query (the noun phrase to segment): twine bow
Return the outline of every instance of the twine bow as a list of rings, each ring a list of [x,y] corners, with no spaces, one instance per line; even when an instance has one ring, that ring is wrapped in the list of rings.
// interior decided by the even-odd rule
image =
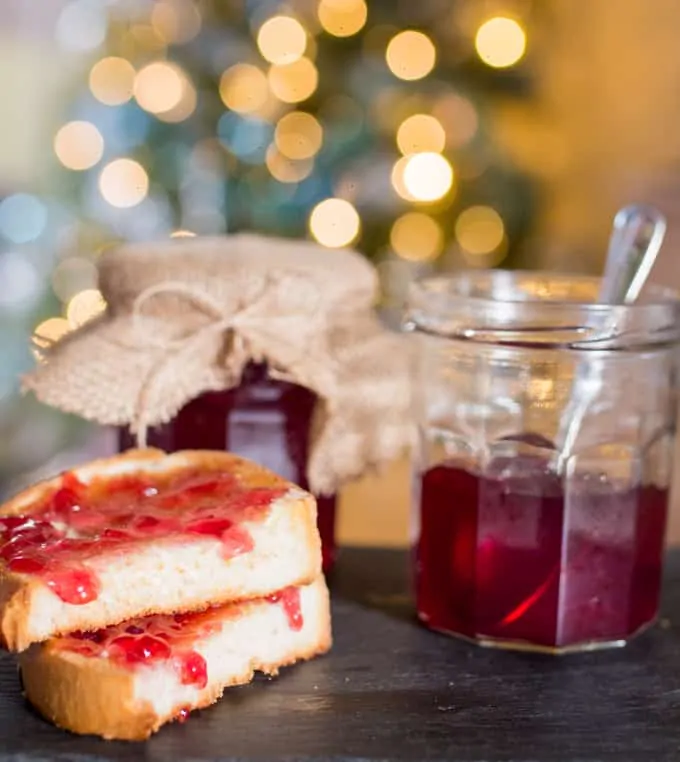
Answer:
[[[135,298],[132,308],[132,318],[136,334],[147,333],[141,325],[144,314],[143,310],[150,300],[159,295],[171,295],[185,298],[196,306],[210,319],[209,323],[185,335],[174,338],[147,335],[144,343],[147,348],[163,349],[164,353],[159,362],[146,376],[136,401],[131,427],[136,436],[138,447],[145,447],[150,420],[149,411],[153,409],[153,402],[166,383],[172,383],[170,375],[175,373],[177,365],[212,336],[232,332],[231,354],[236,357],[254,354],[247,351],[245,334],[258,330],[271,331],[272,319],[280,326],[282,321],[304,321],[308,332],[310,327],[316,325],[315,336],[323,336],[323,323],[319,323],[319,304],[313,307],[315,315],[308,312],[274,316],[261,312],[269,291],[265,283],[258,297],[241,309],[227,313],[223,304],[199,287],[176,281],[166,281],[147,288]],[[326,386],[334,381],[336,368],[332,359],[324,352],[315,352],[313,347],[302,341],[300,345],[286,337],[286,330],[276,334],[276,342],[293,350],[292,365],[312,366],[317,376],[327,377]],[[275,378],[294,382],[299,380],[296,374],[270,367],[269,372]]]

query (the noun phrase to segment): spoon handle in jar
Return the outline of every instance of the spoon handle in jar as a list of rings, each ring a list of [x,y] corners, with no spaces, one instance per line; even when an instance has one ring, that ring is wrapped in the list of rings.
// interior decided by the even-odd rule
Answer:
[[[651,270],[661,247],[666,231],[666,218],[657,210],[649,206],[633,205],[622,209],[615,216],[604,273],[597,302],[604,305],[630,304],[637,300]],[[562,473],[574,450],[583,421],[600,394],[604,379],[602,362],[596,358],[581,360],[577,366],[569,400],[562,414],[556,442],[558,473]],[[616,337],[618,329],[617,315],[595,330],[597,339]]]

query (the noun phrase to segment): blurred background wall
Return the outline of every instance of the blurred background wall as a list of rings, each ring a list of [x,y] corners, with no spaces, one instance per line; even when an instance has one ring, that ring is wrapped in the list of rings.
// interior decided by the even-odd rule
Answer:
[[[183,0],[2,0],[0,7],[0,351],[0,482],[7,486],[36,468],[54,469],[54,457],[78,459],[79,447],[106,448],[89,428],[18,397],[17,377],[34,362],[29,338],[40,348],[104,308],[95,283],[95,258],[110,241],[253,228],[280,235],[309,235],[326,246],[354,245],[379,265],[386,309],[396,309],[407,280],[428,269],[499,265],[598,272],[603,260],[610,221],[617,207],[632,200],[656,202],[669,217],[670,233],[654,278],[680,287],[677,253],[680,206],[677,166],[680,155],[680,55],[677,45],[680,6],[673,0],[624,0],[419,0],[313,0],[217,2]]]

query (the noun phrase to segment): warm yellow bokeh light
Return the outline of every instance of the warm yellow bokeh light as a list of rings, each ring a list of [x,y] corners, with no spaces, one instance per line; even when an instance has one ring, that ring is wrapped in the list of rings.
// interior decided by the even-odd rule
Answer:
[[[97,164],[102,157],[104,149],[104,141],[102,135],[94,124],[86,121],[73,121],[66,124],[59,129],[54,140],[54,150],[60,162],[67,168],[73,170],[86,170]]]
[[[52,343],[57,341],[70,332],[72,327],[66,318],[54,317],[41,322],[35,329],[32,338],[33,343],[39,348],[44,349],[50,346]]]
[[[402,157],[394,164],[391,174],[391,183],[397,194],[405,200],[410,201],[417,201],[408,190],[404,182],[404,172],[410,157]]]
[[[282,65],[293,63],[301,58],[305,52],[307,45],[307,34],[301,23],[296,19],[289,16],[275,16],[265,21],[260,28],[257,37],[257,44],[261,54],[269,63]]]
[[[179,102],[171,109],[155,115],[162,121],[172,123],[180,122],[188,118],[195,111],[197,104],[197,93],[192,83],[185,79],[182,96]]]
[[[275,129],[275,143],[280,153],[287,158],[295,160],[303,160],[313,157],[319,150],[322,144],[323,136],[323,130],[317,119],[310,113],[295,111],[287,114],[280,119]]]
[[[462,249],[469,254],[480,256],[489,254],[495,250],[504,242],[505,232],[503,221],[499,214],[492,208],[485,206],[472,206],[460,213],[455,225],[455,236]]]
[[[320,0],[317,11],[319,21],[323,29],[328,33],[337,37],[348,37],[357,33],[366,25],[368,10],[365,0]]]
[[[153,30],[166,44],[176,43],[185,43],[192,39],[199,33],[201,26],[201,14],[196,4],[191,0],[155,0],[151,14],[151,23]]]
[[[389,42],[386,52],[386,61],[392,73],[400,79],[409,81],[421,79],[431,72],[436,62],[436,50],[432,41],[425,34],[412,30],[406,30],[395,35]]]
[[[277,148],[275,144],[269,146],[266,155],[266,166],[273,177],[280,182],[285,183],[296,183],[301,181],[308,177],[313,168],[313,162],[311,159],[299,160],[293,160],[283,155]]]
[[[393,249],[400,257],[412,261],[425,261],[434,259],[441,253],[444,241],[443,232],[438,222],[428,215],[418,212],[409,212],[398,218],[393,225],[390,234],[390,242]]]
[[[446,142],[446,134],[442,125],[435,117],[425,114],[414,114],[403,121],[397,132],[396,139],[399,150],[405,155],[424,152],[432,152],[439,153],[444,149]]]
[[[330,248],[337,248],[349,245],[356,239],[360,231],[361,224],[359,214],[351,203],[339,198],[329,198],[316,205],[311,213],[309,221],[309,228],[312,235],[320,244]]]
[[[430,152],[424,152],[407,157],[403,170],[403,184],[412,198],[422,202],[431,202],[440,199],[451,189],[454,179],[453,171],[449,162],[441,154]]]
[[[135,75],[135,69],[128,60],[118,57],[106,57],[94,64],[89,75],[89,87],[94,97],[103,104],[113,106],[123,104],[130,100],[133,94]]]
[[[227,107],[239,113],[251,113],[256,111],[267,101],[269,90],[266,75],[256,66],[249,64],[236,64],[228,69],[222,74],[219,87],[221,99]]]
[[[184,229],[179,229],[174,231],[170,234],[170,238],[189,238],[196,237],[196,233],[192,231]]]
[[[134,83],[134,94],[137,101],[143,109],[153,114],[161,114],[175,109],[181,102],[185,92],[186,84],[186,76],[179,67],[164,61],[157,61],[146,66],[137,73]]]
[[[106,304],[100,291],[96,289],[88,289],[78,293],[69,301],[66,312],[66,316],[69,324],[72,328],[77,328],[103,312],[106,308]]]
[[[130,208],[140,203],[147,196],[149,185],[149,178],[142,165],[132,159],[120,158],[112,161],[104,167],[99,177],[99,189],[104,199],[113,206],[119,208]]]
[[[481,25],[476,34],[475,41],[475,48],[482,61],[493,68],[505,68],[513,65],[519,61],[525,53],[526,45],[526,35],[522,27],[516,20],[506,17],[498,16],[488,20]]]
[[[274,95],[285,103],[297,103],[305,100],[313,94],[318,84],[318,72],[313,62],[304,57],[290,64],[271,66],[268,75],[269,85]]]

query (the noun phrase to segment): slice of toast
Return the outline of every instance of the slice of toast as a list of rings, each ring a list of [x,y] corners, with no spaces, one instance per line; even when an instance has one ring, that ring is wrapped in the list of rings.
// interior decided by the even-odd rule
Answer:
[[[139,450],[94,462],[25,490],[0,508],[0,643],[11,650],[21,651],[33,643],[76,630],[92,630],[145,614],[195,610],[232,601],[263,596],[289,585],[307,584],[320,574],[320,541],[316,523],[316,502],[311,495],[260,466],[225,452],[187,451],[168,456],[158,450]]]
[[[157,615],[123,623],[88,635],[81,633],[36,644],[18,656],[26,697],[44,717],[60,727],[81,734],[96,734],[108,739],[143,740],[168,721],[185,719],[190,711],[210,705],[220,697],[226,687],[249,682],[257,670],[274,676],[281,667],[327,652],[331,644],[329,596],[322,576],[308,586],[288,588],[269,598],[237,603],[187,615]]]

